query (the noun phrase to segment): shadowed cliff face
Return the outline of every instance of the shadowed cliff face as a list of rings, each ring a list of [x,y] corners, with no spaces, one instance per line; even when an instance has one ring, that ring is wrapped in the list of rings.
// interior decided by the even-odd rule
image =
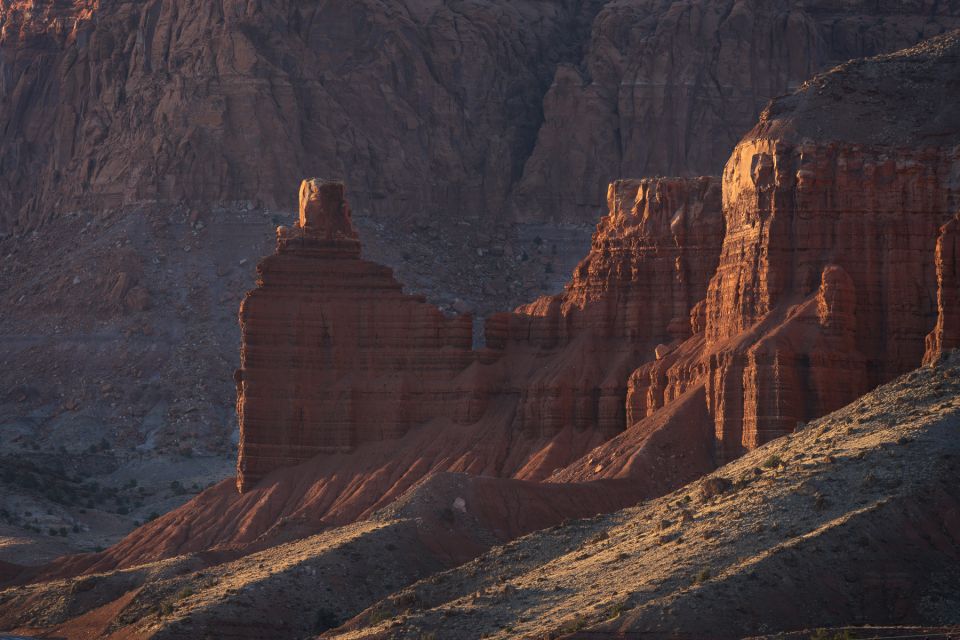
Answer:
[[[906,47],[925,37],[959,26],[960,4],[953,2],[809,2],[730,0],[683,2],[664,0],[633,0],[607,3],[595,19],[582,65],[560,67],[544,100],[544,120],[521,182],[515,187],[513,203],[517,215],[549,215],[553,211],[584,215],[601,203],[607,182],[621,176],[717,174],[743,133],[752,127],[763,105],[772,97],[791,92],[813,74],[848,60]]]
[[[447,317],[418,296],[404,294],[388,269],[360,257],[340,182],[306,181],[302,188],[302,224],[277,229],[277,252],[259,263],[257,287],[247,295],[240,312],[243,340],[240,369],[235,375],[241,434],[237,481],[224,481],[183,507],[158,518],[102,554],[68,558],[31,575],[63,575],[105,570],[212,548],[247,552],[280,538],[289,539],[368,517],[422,480],[444,471],[536,483],[579,459],[627,427],[625,400],[630,372],[690,333],[690,304],[702,297],[719,258],[723,225],[718,178],[666,178],[620,181],[610,188],[610,212],[597,227],[593,249],[578,266],[568,290],[491,319],[487,324],[489,348],[472,351],[470,317]],[[598,507],[592,491],[605,495],[602,503],[613,509],[661,493],[713,468],[702,393],[686,414],[689,430],[658,441],[671,449],[640,477],[583,491],[552,486],[542,490],[558,498],[543,526]],[[506,515],[523,519],[532,513],[520,500]]]
[[[489,220],[503,214],[516,220],[595,220],[609,182],[622,176],[715,174],[767,99],[793,88],[814,72],[847,59],[900,48],[959,23],[960,3],[926,3],[816,2],[705,0],[686,2],[666,0],[462,3],[361,1],[344,4],[285,0],[271,3],[192,0],[101,3],[89,0],[70,3],[20,0],[0,6],[0,233],[30,229],[68,211],[109,208],[149,201],[206,205],[244,200],[272,207],[284,202],[301,175],[349,176],[356,212],[386,217],[415,215],[436,225],[449,220]]]
[[[592,14],[592,2],[520,2],[449,4],[432,0],[401,4],[376,0],[346,3],[287,0],[278,3],[187,0],[77,4],[23,1],[0,9],[0,161],[3,167],[2,231],[29,229],[68,210],[112,207],[144,201],[213,203],[257,200],[270,207],[284,201],[301,175],[352,176],[354,206],[361,212],[469,218],[498,212],[536,137],[542,97],[557,62],[575,59]]]

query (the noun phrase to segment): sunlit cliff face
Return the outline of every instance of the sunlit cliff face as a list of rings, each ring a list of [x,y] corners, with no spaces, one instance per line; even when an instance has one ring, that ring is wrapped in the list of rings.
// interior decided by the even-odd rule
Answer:
[[[100,6],[99,0],[77,0],[65,6],[61,3],[39,0],[13,0],[0,5],[0,42],[13,37],[22,37],[47,33],[59,37],[70,36],[75,32],[77,25],[91,19]]]
[[[350,208],[345,198],[345,185],[338,181],[326,181],[315,177],[302,182],[299,195],[299,228],[318,233],[332,239],[343,237],[356,239],[357,235],[353,227]]]

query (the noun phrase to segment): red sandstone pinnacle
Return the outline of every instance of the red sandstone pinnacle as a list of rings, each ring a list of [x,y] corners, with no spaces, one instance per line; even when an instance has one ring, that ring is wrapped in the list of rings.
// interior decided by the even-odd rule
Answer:
[[[919,364],[925,336],[942,317],[944,330],[956,315],[955,223],[948,224],[960,199],[960,134],[957,95],[959,47],[956,37],[938,39],[917,50],[844,65],[767,109],[761,122],[738,146],[723,175],[723,220],[713,219],[716,183],[667,179],[617,183],[610,191],[613,205],[567,292],[489,319],[486,334],[494,349],[470,353],[470,318],[449,320],[414,296],[404,296],[387,269],[359,259],[359,241],[307,237],[300,229],[279,231],[277,253],[260,263],[258,288],[244,301],[242,369],[237,373],[241,437],[238,478],[244,496],[221,488],[150,524],[145,534],[166,546],[146,545],[143,530],[109,553],[113,565],[255,539],[292,515],[310,517],[308,531],[366,516],[429,474],[444,470],[537,480],[560,468],[550,480],[571,481],[623,476],[650,492],[672,489],[723,461],[855,399],[870,387]],[[690,240],[708,227],[720,232],[703,236],[702,256]],[[628,418],[624,415],[623,386],[628,386]],[[279,469],[313,457],[303,467]]]
[[[421,298],[403,294],[390,269],[361,259],[359,242],[351,221],[342,183],[314,179],[303,181],[300,192],[300,222],[296,228],[277,228],[277,253],[258,264],[258,288],[248,293],[239,309],[242,334],[241,367],[237,372],[237,411],[241,430],[237,485],[242,492],[270,470],[303,462],[319,454],[351,451],[360,443],[400,437],[411,427],[437,414],[436,406],[449,392],[450,380],[471,362],[472,322],[470,315],[449,319]]]
[[[926,337],[926,351],[924,357],[924,364],[931,364],[941,357],[945,351],[960,347],[960,213],[941,227],[936,247],[937,301],[937,323],[932,332]]]
[[[358,238],[352,223],[350,209],[345,197],[345,185],[341,182],[313,178],[302,181],[299,194],[299,227],[305,231],[322,236],[329,240],[345,238],[354,239]]]

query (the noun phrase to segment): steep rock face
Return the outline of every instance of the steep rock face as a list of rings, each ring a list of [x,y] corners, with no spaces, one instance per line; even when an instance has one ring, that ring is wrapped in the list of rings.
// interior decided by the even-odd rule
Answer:
[[[871,388],[919,365],[925,356],[925,337],[937,323],[947,336],[956,305],[951,280],[952,224],[947,224],[960,201],[960,109],[953,98],[960,89],[960,38],[954,33],[895,54],[851,62],[805,84],[797,93],[773,102],[735,150],[724,171],[723,191],[726,232],[718,267],[702,305],[695,306],[690,323],[697,333],[663,358],[643,366],[631,375],[628,408],[631,430],[558,476],[565,480],[580,479],[624,474],[623,449],[643,449],[650,427],[678,429],[657,417],[662,408],[703,384],[715,441],[716,462],[729,460],[855,399]],[[927,353],[935,352],[938,332],[934,331]]]
[[[960,216],[956,216],[941,228],[936,247],[937,297],[937,306],[938,314],[936,326],[927,338],[924,360],[926,364],[933,363],[947,351],[960,346]]]
[[[446,3],[434,0],[409,5],[373,0],[343,4],[287,0],[272,3],[195,0],[128,2],[21,0],[0,6],[0,210],[0,232],[35,228],[57,212],[107,208],[147,201],[215,203],[253,200],[275,207],[292,188],[291,175],[352,175],[355,206],[388,215],[459,212],[464,219],[498,211],[536,137],[542,95],[559,60],[574,59],[597,2]]]
[[[608,213],[597,226],[590,253],[579,264],[562,294],[544,297],[517,309],[509,318],[508,340],[528,341],[546,348],[564,344],[588,330],[603,338],[624,339],[641,343],[668,342],[690,336],[689,314],[692,307],[704,297],[710,277],[716,269],[723,229],[720,182],[716,177],[694,178],[655,178],[636,180],[619,180],[609,185],[607,193]]]
[[[555,433],[568,423],[582,428],[595,423],[608,438],[614,436],[628,425],[625,408],[628,376],[638,365],[652,358],[656,350],[663,352],[690,335],[690,309],[705,295],[709,279],[716,268],[723,230],[719,179],[705,177],[620,180],[610,185],[607,198],[609,213],[598,224],[590,253],[577,267],[563,294],[544,297],[509,314],[496,315],[487,322],[487,345],[510,357],[510,353],[531,348],[539,349],[541,361],[521,384],[521,397],[515,423],[524,432]]]
[[[958,185],[951,182],[960,161],[955,149],[938,150],[836,143],[796,143],[782,138],[745,141],[735,153],[726,173],[728,234],[719,268],[707,297],[706,348],[716,352],[710,373],[718,439],[725,459],[793,430],[794,426],[845,404],[868,389],[920,364],[924,351],[924,337],[936,320],[934,253],[937,230],[954,206]],[[761,322],[767,335],[744,342],[740,338]],[[816,318],[815,336],[804,328]]]
[[[543,102],[544,120],[522,178],[513,191],[513,203],[517,216],[587,217],[601,203],[607,182],[619,176],[716,174],[742,135],[753,126],[764,104],[771,98],[792,91],[812,75],[850,59],[897,50],[960,25],[960,2],[895,2],[813,0],[800,4],[786,0],[623,0],[606,3],[594,21],[583,63],[559,66]]]
[[[924,338],[937,319],[936,248],[939,227],[952,215],[960,197],[960,151],[957,147],[960,111],[951,98],[960,88],[960,47],[954,34],[896,54],[847,64],[808,83],[795,95],[774,102],[763,114],[759,124],[736,149],[723,174],[727,232],[718,270],[707,296],[705,338],[711,356],[710,383],[717,437],[723,460],[792,430],[797,425],[843,405],[869,389],[919,365],[924,355]],[[766,324],[766,336],[741,339],[759,324]],[[814,305],[818,327],[811,335]]]
[[[212,203],[242,201],[277,206],[293,186],[290,175],[350,175],[357,210],[382,215],[422,215],[439,223],[455,211],[464,219],[485,219],[509,210],[524,220],[547,218],[592,220],[609,182],[622,176],[715,174],[767,99],[796,86],[812,73],[848,58],[893,50],[960,24],[958,2],[845,3],[748,0],[565,0],[451,4],[434,0],[403,4],[375,0],[338,4],[285,0],[271,3],[194,0],[131,2],[16,0],[0,4],[0,233],[32,229],[63,212],[112,208],[146,201]]]
[[[302,183],[299,226],[278,228],[277,253],[258,265],[258,288],[247,295],[240,310],[243,345],[240,368],[236,374],[241,437],[237,484],[242,491],[272,469],[302,462],[322,452],[351,451],[358,443],[402,436],[409,427],[437,414],[437,404],[444,401],[450,378],[464,369],[471,358],[472,327],[469,315],[450,320],[420,298],[405,295],[387,268],[360,259],[360,245],[351,223],[342,183],[313,180]]]

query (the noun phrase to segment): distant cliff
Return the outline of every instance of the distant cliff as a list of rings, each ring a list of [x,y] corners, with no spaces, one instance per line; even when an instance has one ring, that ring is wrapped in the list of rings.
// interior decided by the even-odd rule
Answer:
[[[183,0],[134,2],[19,0],[0,3],[0,234],[31,229],[63,213],[158,201],[198,205],[240,201],[272,207],[286,205],[300,175],[349,176],[354,208],[378,216],[415,216],[434,223],[491,218],[593,220],[603,204],[607,184],[622,176],[717,174],[736,142],[768,99],[793,89],[813,73],[854,57],[895,50],[960,24],[960,3],[807,1],[801,8],[786,0],[665,0],[449,3],[433,0],[411,4],[370,0],[342,3]]]

